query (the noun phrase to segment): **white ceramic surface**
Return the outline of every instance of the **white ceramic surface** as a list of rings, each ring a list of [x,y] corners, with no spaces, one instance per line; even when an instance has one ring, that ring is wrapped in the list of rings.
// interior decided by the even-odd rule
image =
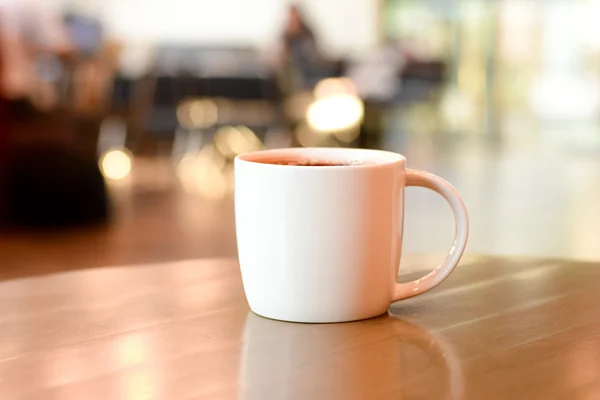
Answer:
[[[434,175],[405,168],[405,157],[391,152],[356,149],[296,148],[261,151],[238,156],[235,161],[235,208],[238,251],[244,287],[250,307],[256,314],[279,320],[320,323],[349,321],[374,317],[386,312],[391,302],[417,295],[431,289],[443,281],[457,265],[466,245],[468,234],[468,216],[461,198],[451,185]],[[436,191],[448,201],[456,219],[454,243],[445,261],[427,276],[409,283],[396,284],[401,252],[404,205],[404,189],[408,186],[422,186]],[[299,160],[350,163],[357,163],[349,166],[296,166],[269,164],[268,161]]]

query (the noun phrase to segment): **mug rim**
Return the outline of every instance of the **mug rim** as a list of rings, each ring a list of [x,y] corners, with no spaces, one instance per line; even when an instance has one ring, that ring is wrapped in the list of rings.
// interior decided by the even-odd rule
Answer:
[[[235,163],[239,162],[276,168],[314,169],[359,168],[369,168],[400,163],[405,163],[406,159],[403,155],[388,151],[372,149],[352,148],[312,147],[296,147],[294,148],[285,148],[261,150],[241,154],[235,157]],[[276,164],[269,162],[279,158],[294,157],[300,156],[308,159],[312,158],[320,160],[321,162],[344,163],[348,163],[343,165],[300,165]]]

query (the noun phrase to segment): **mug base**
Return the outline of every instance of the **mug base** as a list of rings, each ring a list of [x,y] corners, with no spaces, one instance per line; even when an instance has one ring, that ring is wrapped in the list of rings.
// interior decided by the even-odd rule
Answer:
[[[375,319],[384,315],[388,313],[387,308],[384,312],[364,317],[352,318],[344,318],[332,320],[320,320],[316,321],[307,319],[295,318],[272,317],[270,316],[264,315],[256,311],[251,309],[252,313],[262,318],[282,322],[302,324],[325,324],[348,323],[368,320],[371,319]]]

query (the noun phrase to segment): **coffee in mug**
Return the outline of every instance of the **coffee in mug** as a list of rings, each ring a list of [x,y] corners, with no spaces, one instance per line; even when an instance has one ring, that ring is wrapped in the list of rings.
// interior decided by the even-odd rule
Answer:
[[[321,160],[310,159],[296,158],[291,158],[287,159],[278,159],[259,161],[268,164],[281,165],[311,167],[335,167],[352,166],[361,165],[361,163],[348,161],[348,162],[333,161]]]

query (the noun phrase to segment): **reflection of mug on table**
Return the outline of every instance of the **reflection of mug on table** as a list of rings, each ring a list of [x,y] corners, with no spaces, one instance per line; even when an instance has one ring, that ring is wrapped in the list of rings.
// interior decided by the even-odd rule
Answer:
[[[324,325],[307,325],[289,324],[261,318],[249,312],[244,335],[244,350],[241,368],[240,400],[297,399],[338,399],[431,398],[452,400],[462,398],[462,375],[460,366],[450,347],[441,340],[422,328],[402,320],[387,316],[365,322],[350,324]]]

